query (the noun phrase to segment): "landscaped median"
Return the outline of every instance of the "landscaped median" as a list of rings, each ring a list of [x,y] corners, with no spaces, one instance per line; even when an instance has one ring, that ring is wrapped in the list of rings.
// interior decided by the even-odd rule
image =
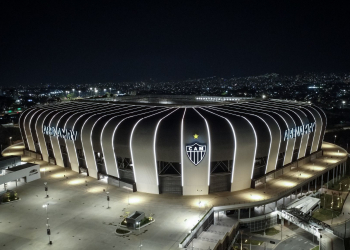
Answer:
[[[0,204],[4,204],[9,203],[20,200],[18,196],[16,191],[7,190],[4,194],[1,195]]]
[[[142,228],[153,223],[154,222],[156,221],[154,219],[149,217],[146,217],[142,219],[140,225],[140,227],[137,227],[137,229]],[[127,227],[127,223],[125,219],[120,223],[120,226],[125,227]]]
[[[345,192],[329,190],[327,191],[326,191],[320,196],[321,208],[316,210],[313,214],[312,216],[317,219],[321,221],[324,221],[329,220],[336,217],[340,215],[346,198],[347,196],[347,192],[345,196]]]
[[[266,232],[266,235],[272,236],[277,234],[281,232],[273,227],[270,228],[265,229],[267,230],[256,231],[258,232],[252,232],[255,234],[265,235]]]
[[[338,180],[334,182],[334,185],[332,180],[326,184],[324,185],[327,186],[328,184],[328,189],[331,189],[335,191],[350,191],[350,176],[348,175],[344,175],[346,176],[343,176]]]
[[[127,235],[132,233],[132,231],[124,229],[118,228],[116,230],[116,234],[119,235]]]
[[[262,247],[264,245],[264,241],[255,240],[249,239],[243,239],[242,242],[243,250],[247,250],[251,249],[250,246],[258,246]],[[232,250],[241,250],[241,240],[239,239],[237,239],[235,243],[239,245],[233,246]]]

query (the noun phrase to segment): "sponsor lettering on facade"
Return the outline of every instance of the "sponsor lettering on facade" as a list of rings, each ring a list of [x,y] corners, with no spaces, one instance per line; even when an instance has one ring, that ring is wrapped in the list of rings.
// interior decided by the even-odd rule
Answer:
[[[38,173],[38,170],[36,169],[34,169],[29,172],[29,176],[33,175]]]
[[[315,122],[313,122],[308,124],[296,127],[291,129],[285,130],[284,139],[284,141],[301,136],[305,134],[308,134],[314,131],[315,126]]]
[[[55,136],[61,138],[75,141],[77,137],[78,132],[70,129],[65,129],[54,127],[49,127],[44,125],[43,128],[43,133],[50,136]]]

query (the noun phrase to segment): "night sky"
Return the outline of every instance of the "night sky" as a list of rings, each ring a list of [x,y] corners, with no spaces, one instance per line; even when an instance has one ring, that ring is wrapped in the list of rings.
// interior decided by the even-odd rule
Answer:
[[[80,83],[134,81],[153,79],[159,81],[214,76],[227,77],[256,75],[274,72],[289,75],[306,72],[350,72],[350,14],[348,6],[340,4],[340,1],[216,1],[124,1],[6,1],[0,1],[0,85],[39,83]]]

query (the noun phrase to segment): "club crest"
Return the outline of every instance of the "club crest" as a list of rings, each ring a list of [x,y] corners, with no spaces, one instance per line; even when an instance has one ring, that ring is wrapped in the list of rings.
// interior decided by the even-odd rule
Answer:
[[[201,145],[197,143],[195,143],[191,145],[186,145],[186,153],[188,157],[194,165],[198,165],[203,159],[206,153],[207,147],[206,145]]]

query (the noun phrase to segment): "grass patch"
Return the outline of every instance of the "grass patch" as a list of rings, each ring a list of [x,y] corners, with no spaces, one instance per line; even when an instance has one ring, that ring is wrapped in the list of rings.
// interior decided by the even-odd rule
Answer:
[[[7,190],[6,193],[4,193],[1,197],[1,201],[5,203],[8,202],[16,200],[20,199],[19,198],[16,191]]]
[[[141,227],[146,224],[147,224],[153,220],[149,219],[149,217],[146,217],[141,220],[141,224],[140,227]],[[123,220],[121,223],[121,225],[127,226],[127,224],[126,220]],[[139,226],[135,227],[138,228],[139,228]]]
[[[332,219],[332,211],[330,210],[326,210],[321,208],[321,209],[316,210],[313,214],[313,217],[321,221],[324,221]],[[341,212],[339,211],[334,211],[333,216],[335,217],[339,216]]]
[[[335,181],[334,185],[332,181],[329,182],[328,189],[331,189],[336,191],[348,191],[348,190],[350,183],[350,176],[346,175],[343,177],[341,177],[341,179],[337,181]],[[342,185],[339,184],[342,183]],[[341,190],[340,189],[341,186]]]
[[[319,250],[319,246],[315,246],[315,247],[310,250]]]
[[[131,232],[128,230],[118,228],[117,230],[116,228],[116,233],[121,234],[127,234]]]
[[[239,246],[233,246],[233,248],[231,249],[236,250],[241,250],[241,247]],[[243,250],[247,250],[250,248],[248,247],[243,246]]]
[[[333,192],[334,194],[332,199],[332,194],[326,193],[328,194],[321,194],[320,199],[321,205],[323,209],[328,210],[332,210],[341,212],[344,203],[344,199],[341,198],[339,194],[339,192]],[[332,203],[333,201],[333,205]]]
[[[278,234],[280,231],[276,229],[273,227],[269,228],[267,228],[266,231],[266,235],[270,235],[270,236]],[[255,232],[253,233],[257,234],[264,235],[264,230]]]

